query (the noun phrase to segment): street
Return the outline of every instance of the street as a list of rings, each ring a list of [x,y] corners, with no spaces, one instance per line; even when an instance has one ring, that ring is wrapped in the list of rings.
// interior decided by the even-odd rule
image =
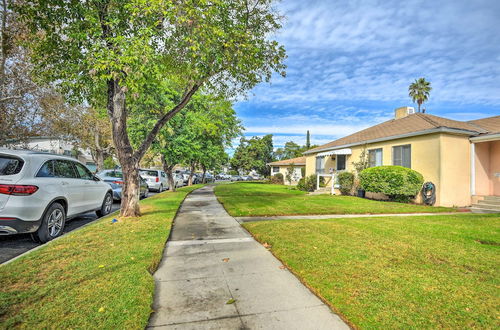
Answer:
[[[33,241],[30,234],[17,234],[19,235],[0,236],[0,264],[5,262],[34,248],[41,244]],[[64,233],[67,233],[80,227],[97,219],[95,212],[90,212],[67,221],[64,229]],[[120,201],[115,201],[112,208],[112,212],[120,209]],[[156,194],[155,192],[149,192],[149,196],[152,196]]]

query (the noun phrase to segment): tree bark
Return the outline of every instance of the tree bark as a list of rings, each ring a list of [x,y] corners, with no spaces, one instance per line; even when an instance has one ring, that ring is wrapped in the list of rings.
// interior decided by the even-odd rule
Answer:
[[[127,132],[127,111],[125,101],[126,88],[120,86],[119,80],[113,79],[108,81],[108,99],[107,106],[108,114],[111,120],[113,140],[116,147],[116,151],[122,170],[124,180],[124,184],[122,190],[121,208],[120,215],[126,217],[137,217],[141,215],[139,205],[139,160],[135,156]]]
[[[170,191],[171,191],[175,192],[176,190],[175,183],[173,175],[173,169],[175,165],[172,165],[168,164],[164,156],[163,155],[161,156],[162,166],[164,171],[167,175]]]
[[[202,183],[205,184],[206,182],[205,183],[206,177],[206,168],[203,164],[202,166],[203,171],[202,178]]]
[[[190,173],[188,181],[188,186],[191,186],[193,184],[192,180],[193,182],[193,177],[195,169],[195,163],[193,163],[195,162],[191,163],[190,169]]]

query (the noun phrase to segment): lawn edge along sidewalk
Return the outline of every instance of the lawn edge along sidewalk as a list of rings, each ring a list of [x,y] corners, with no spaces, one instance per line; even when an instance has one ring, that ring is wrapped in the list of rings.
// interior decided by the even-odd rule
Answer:
[[[259,221],[284,220],[311,220],[332,219],[355,218],[373,218],[389,216],[403,217],[422,216],[456,215],[462,213],[456,212],[444,212],[442,213],[406,213],[384,214],[338,214],[306,215],[275,216],[257,216],[233,217],[240,223]]]
[[[171,230],[171,224],[181,204],[189,193],[202,185],[188,187],[181,188],[176,192],[166,192],[141,201],[141,210],[143,214],[141,218],[122,218],[114,214],[94,221],[30,252],[0,267],[0,274],[3,284],[0,290],[0,328],[20,327],[61,328],[145,328],[150,315],[154,292],[154,280],[152,274],[157,268]],[[109,221],[114,217],[119,220],[115,223]],[[60,315],[55,319],[50,315]]]

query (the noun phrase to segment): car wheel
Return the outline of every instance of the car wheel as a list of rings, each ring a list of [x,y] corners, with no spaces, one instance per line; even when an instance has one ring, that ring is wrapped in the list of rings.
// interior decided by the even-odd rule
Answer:
[[[66,218],[64,207],[58,203],[53,203],[48,209],[44,215],[40,226],[37,231],[33,234],[33,238],[37,241],[41,243],[45,243],[61,235],[64,229]]]
[[[107,193],[105,196],[100,210],[97,210],[96,213],[98,217],[102,217],[110,213],[112,208],[113,203],[113,199],[110,193]]]
[[[147,198],[148,196],[148,194],[149,190],[147,189],[144,191],[143,198]]]
[[[163,192],[163,185],[161,184],[158,190],[159,193]]]

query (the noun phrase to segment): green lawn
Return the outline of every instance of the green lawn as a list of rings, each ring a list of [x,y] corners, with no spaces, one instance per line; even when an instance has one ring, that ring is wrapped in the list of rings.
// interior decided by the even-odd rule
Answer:
[[[469,328],[498,329],[500,325],[500,214],[458,214],[436,216],[361,218],[321,220],[291,220],[254,222],[243,224],[259,241],[270,244],[272,252],[279,258],[314,291],[323,298],[339,313],[352,324],[360,328],[448,328],[465,329]]]
[[[219,200],[232,216],[257,216],[323,214],[371,214],[434,212],[449,212],[455,210],[448,208],[380,201],[376,201],[349,196],[309,195],[305,192],[293,189],[288,186],[259,183],[237,183],[233,184],[216,186],[215,192]]]
[[[180,204],[189,192],[200,186],[198,185],[156,195],[141,202],[142,217],[121,219],[116,223],[110,223],[115,214],[97,221],[86,227],[70,233],[34,252],[5,266],[0,266],[0,328],[51,328],[55,329],[68,328],[144,329],[147,324],[153,299],[154,283],[152,275],[160,262],[165,243],[168,237],[173,219]]]

